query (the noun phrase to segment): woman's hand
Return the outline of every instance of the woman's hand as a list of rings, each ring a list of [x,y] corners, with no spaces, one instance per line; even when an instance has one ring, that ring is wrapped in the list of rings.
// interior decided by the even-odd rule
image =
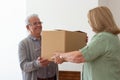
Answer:
[[[57,52],[51,57],[54,62],[58,64],[62,64],[64,61],[64,59],[61,55],[62,53]]]

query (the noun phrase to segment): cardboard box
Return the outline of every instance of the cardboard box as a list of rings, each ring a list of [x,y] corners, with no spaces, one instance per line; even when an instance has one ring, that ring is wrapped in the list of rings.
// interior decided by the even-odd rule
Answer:
[[[54,52],[58,51],[59,53],[59,51],[62,52],[67,52],[71,51],[78,50],[86,45],[86,42],[87,34],[83,32],[79,31],[80,32],[76,31],[67,31],[61,30],[58,30],[54,31],[42,31],[42,39],[41,52],[41,56],[50,60],[51,60],[51,56],[52,57]]]

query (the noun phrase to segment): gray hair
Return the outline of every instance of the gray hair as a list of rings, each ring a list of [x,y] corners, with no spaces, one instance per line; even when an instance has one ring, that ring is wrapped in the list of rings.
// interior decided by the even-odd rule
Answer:
[[[32,14],[28,16],[25,21],[26,25],[30,24],[29,21],[32,17],[38,17],[39,18],[38,14]]]

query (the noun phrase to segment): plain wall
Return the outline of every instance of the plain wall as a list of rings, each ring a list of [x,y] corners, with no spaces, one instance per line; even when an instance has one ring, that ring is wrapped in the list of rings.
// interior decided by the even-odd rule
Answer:
[[[26,17],[25,0],[0,0],[0,80],[22,80],[21,72],[18,58],[18,44],[20,40],[24,38],[26,33],[26,29],[24,23],[24,18]]]

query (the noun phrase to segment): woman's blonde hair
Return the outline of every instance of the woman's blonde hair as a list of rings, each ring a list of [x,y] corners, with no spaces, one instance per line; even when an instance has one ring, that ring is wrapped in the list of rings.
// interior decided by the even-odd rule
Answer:
[[[120,32],[120,30],[117,26],[114,20],[113,16],[111,12],[107,7],[103,6],[98,6],[100,7],[97,7],[93,9],[91,9],[88,13],[88,18],[91,26],[94,32],[98,33],[101,32],[106,31],[104,32],[109,32],[115,34],[119,34]]]

